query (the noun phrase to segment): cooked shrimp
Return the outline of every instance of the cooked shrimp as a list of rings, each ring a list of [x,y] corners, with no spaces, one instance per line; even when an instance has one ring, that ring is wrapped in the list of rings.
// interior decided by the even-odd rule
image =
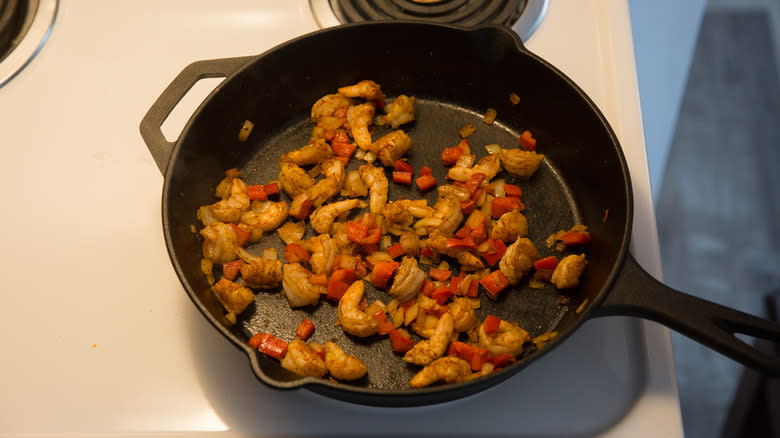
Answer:
[[[438,186],[439,197],[448,198],[456,200],[459,202],[465,202],[471,199],[471,194],[465,188],[456,186],[449,184]]]
[[[427,365],[443,355],[446,351],[452,338],[454,326],[453,318],[450,313],[445,313],[439,320],[435,330],[430,339],[421,341],[414,345],[411,350],[407,351],[403,358],[404,361],[418,365]]]
[[[201,207],[198,211],[197,215],[200,220],[207,226],[212,224],[216,221],[221,222],[238,222],[240,217],[250,206],[250,200],[247,193],[246,184],[239,178],[233,178],[230,184],[230,195],[227,199],[223,199],[211,205]]]
[[[328,372],[325,361],[301,339],[296,339],[289,343],[287,352],[281,360],[282,367],[288,370],[305,376],[318,377],[322,377]]]
[[[228,312],[237,315],[243,312],[254,300],[254,295],[251,290],[227,279],[223,277],[211,287],[220,302]]]
[[[393,166],[395,162],[404,156],[413,146],[411,138],[402,130],[397,130],[389,133],[380,138],[369,146],[368,149],[376,154],[380,159],[383,165],[388,167]]]
[[[448,306],[448,310],[453,316],[455,332],[459,333],[468,331],[480,323],[477,318],[474,306],[470,298],[464,297],[456,297]]]
[[[530,178],[537,170],[545,155],[530,151],[526,151],[519,148],[514,149],[503,149],[497,154],[503,166],[511,175],[522,178]]]
[[[511,323],[501,320],[497,331],[490,333],[485,333],[484,322],[479,326],[479,342],[482,347],[487,349],[491,356],[495,356],[501,354],[508,354],[515,356],[523,352],[523,344],[531,340],[529,334],[515,323]]]
[[[397,129],[401,125],[411,122],[415,120],[415,108],[416,98],[404,95],[400,95],[394,99],[386,109],[387,114],[380,119],[382,123],[391,125],[393,129]]]
[[[579,283],[579,279],[581,275],[588,263],[584,254],[576,255],[572,254],[565,257],[561,260],[553,271],[550,282],[560,289],[576,287]]]
[[[318,207],[335,195],[340,191],[343,185],[345,177],[345,164],[342,160],[333,158],[322,161],[321,166],[324,178],[316,183],[305,192],[312,201],[314,206]]]
[[[424,283],[426,278],[425,273],[419,268],[416,258],[404,256],[396,272],[395,277],[388,293],[392,297],[396,299],[400,302],[405,302],[417,295]]]
[[[512,242],[516,241],[518,237],[526,237],[528,234],[528,219],[518,210],[513,210],[502,215],[491,229],[490,234],[490,238],[501,240],[505,242]]]
[[[361,149],[368,150],[372,144],[372,140],[370,128],[374,116],[375,106],[372,102],[367,102],[362,104],[350,106],[346,116],[350,127],[351,134],[356,143]]]
[[[315,179],[308,175],[306,171],[298,165],[291,162],[285,162],[280,165],[281,169],[279,176],[279,181],[282,189],[291,199],[304,192],[315,184]]]
[[[447,237],[437,230],[434,230],[426,241],[425,241],[430,248],[439,253],[451,257],[456,258],[460,264],[461,271],[472,271],[482,269],[484,265],[481,259],[463,248],[449,248],[447,245]]]
[[[411,327],[414,332],[425,339],[430,339],[433,335],[439,322],[440,318],[436,315],[423,310],[418,310],[416,317],[411,323]]]
[[[366,375],[367,369],[360,359],[355,356],[346,354],[341,347],[334,343],[329,341],[324,345],[325,357],[325,363],[330,375],[336,379],[350,381],[360,379]]]
[[[241,267],[240,270],[244,285],[251,288],[267,289],[278,287],[282,279],[282,263],[278,260],[269,259],[252,254],[242,248],[236,248],[237,255],[245,262]]]
[[[358,208],[362,209],[368,205],[364,201],[357,199],[349,199],[328,204],[324,204],[316,209],[310,216],[310,222],[315,231],[319,233],[328,233],[333,222],[338,216],[352,209]]]
[[[327,289],[323,286],[310,283],[309,280],[311,273],[301,265],[297,263],[293,263],[283,265],[282,287],[286,297],[291,307],[299,307],[318,304],[320,295],[327,293]]]
[[[432,233],[435,229],[444,235],[451,236],[455,231],[463,220],[463,216],[459,201],[448,197],[439,197],[433,207],[435,214],[427,216],[415,223],[414,227],[420,234],[427,234]]]
[[[345,110],[354,103],[354,100],[345,96],[338,94],[329,94],[322,97],[313,104],[311,111],[311,118],[316,123],[324,117],[328,117],[333,116],[340,108]]]
[[[502,274],[506,277],[510,284],[515,285],[519,283],[520,279],[531,271],[534,261],[538,258],[536,248],[528,238],[520,237],[515,242],[508,246],[506,251],[499,263],[499,268]]]
[[[351,284],[338,303],[338,319],[344,331],[355,336],[362,337],[367,337],[376,334],[377,330],[377,322],[373,316],[378,310],[383,310],[384,306],[381,302],[376,301],[365,310],[360,309],[361,300],[363,299],[365,286],[363,280],[357,280]]]
[[[321,234],[302,242],[303,247],[311,253],[311,257],[309,261],[313,272],[316,274],[324,273],[329,275],[338,253],[338,247],[328,234]]]
[[[338,88],[338,93],[343,96],[355,98],[358,97],[368,100],[377,101],[384,103],[385,97],[381,90],[380,85],[373,81],[369,80],[364,80],[352,85]]]
[[[409,381],[412,388],[420,388],[425,387],[440,381],[447,383],[454,383],[466,380],[472,374],[471,365],[463,359],[453,356],[447,356],[435,360],[421,370]]]
[[[285,154],[280,157],[280,163],[290,162],[300,166],[304,166],[313,165],[332,156],[333,154],[331,147],[324,139],[319,139],[314,142],[298,149]]]
[[[353,170],[348,172],[347,171],[344,184],[340,194],[345,197],[362,197],[368,195],[368,188],[357,170]]]
[[[204,258],[216,263],[225,263],[236,259],[235,249],[238,247],[236,234],[232,227],[228,224],[217,222],[200,230],[200,233],[205,239],[202,245],[203,253]]]
[[[283,201],[277,202],[267,200],[265,201],[253,201],[250,210],[241,215],[239,226],[253,234],[249,241],[255,242],[259,240],[263,232],[271,231],[279,227],[288,218],[288,207],[287,203]]]
[[[447,177],[456,181],[468,181],[474,173],[481,173],[486,176],[486,180],[489,180],[496,176],[501,170],[501,161],[497,155],[489,155],[480,159],[472,168],[455,166],[448,171]]]
[[[381,213],[387,201],[388,189],[388,180],[382,167],[375,167],[369,164],[360,166],[358,171],[369,189],[369,208],[372,213]]]
[[[437,212],[427,205],[427,201],[423,199],[414,200],[403,199],[387,203],[382,210],[382,214],[386,221],[387,231],[393,234],[400,235],[412,231],[411,226],[415,218],[422,218],[433,215]]]

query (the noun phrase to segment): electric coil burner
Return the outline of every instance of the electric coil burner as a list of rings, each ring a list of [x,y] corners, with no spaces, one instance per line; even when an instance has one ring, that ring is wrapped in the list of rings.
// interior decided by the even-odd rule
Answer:
[[[488,24],[510,26],[524,41],[532,34],[543,17],[549,0],[341,0],[309,0],[314,15],[321,27],[327,27],[335,24],[397,19],[404,20],[421,20],[444,24],[452,24],[470,27]]]

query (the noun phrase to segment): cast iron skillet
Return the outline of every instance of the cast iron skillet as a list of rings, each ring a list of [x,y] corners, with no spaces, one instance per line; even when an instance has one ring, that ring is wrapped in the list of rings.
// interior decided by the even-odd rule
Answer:
[[[632,219],[632,191],[625,159],[612,129],[591,100],[563,73],[526,49],[514,32],[497,26],[471,29],[411,22],[378,22],[343,26],[315,32],[283,44],[259,56],[201,61],[185,67],[158,99],[141,122],[141,133],[165,177],[162,204],[164,234],[172,263],[191,299],[213,326],[248,355],[253,370],[263,382],[277,388],[304,388],[342,400],[371,405],[406,406],[443,402],[480,391],[501,382],[561,343],[588,318],[610,315],[630,315],[656,320],[749,366],[771,375],[780,375],[780,359],[767,356],[735,337],[735,333],[780,340],[780,325],[670,289],[648,275],[628,252]],[[513,181],[522,187],[531,237],[542,255],[553,254],[543,243],[547,234],[580,222],[589,226],[593,238],[586,250],[589,264],[577,289],[563,294],[551,288],[531,290],[525,282],[503,294],[497,303],[483,297],[480,318],[490,313],[511,321],[516,320],[534,336],[555,328],[560,335],[539,352],[531,346],[518,362],[498,372],[464,383],[411,390],[407,383],[417,369],[402,362],[384,338],[353,339],[335,325],[335,306],[323,299],[317,307],[291,310],[280,291],[261,291],[234,327],[228,324],[200,269],[201,243],[190,227],[198,224],[194,214],[199,206],[215,202],[214,189],[228,168],[239,167],[248,183],[266,183],[277,178],[279,154],[305,145],[311,132],[310,107],[319,97],[365,78],[379,82],[390,99],[400,93],[418,97],[417,122],[404,127],[416,145],[408,157],[416,170],[428,163],[439,182],[444,181],[444,168],[439,163],[441,149],[458,143],[457,128],[470,121],[479,128],[469,140],[476,151],[491,142],[514,148],[521,130],[531,129],[546,157],[540,170],[529,182]],[[247,345],[248,338],[257,331],[270,332],[290,342],[302,317],[307,315],[317,326],[313,340],[323,342],[331,339],[365,361],[370,371],[366,378],[353,384],[296,376]],[[227,77],[199,107],[175,143],[167,142],[159,130],[164,119],[193,84],[204,77]],[[391,183],[390,199],[421,196],[418,192]],[[248,142],[238,142],[237,133],[246,118],[256,124]],[[498,111],[498,121],[489,127],[479,121],[488,106]],[[274,233],[256,248],[273,245],[281,252],[281,243]],[[367,296],[388,301],[389,297],[368,285]],[[512,105],[508,98],[510,91],[520,95],[520,104]]]

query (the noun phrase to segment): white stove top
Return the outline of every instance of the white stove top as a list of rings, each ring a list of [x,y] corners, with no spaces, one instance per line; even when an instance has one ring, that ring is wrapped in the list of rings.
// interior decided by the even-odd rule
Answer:
[[[162,235],[160,205],[162,178],[137,129],[148,107],[183,67],[195,60],[257,54],[281,42],[316,29],[308,2],[175,0],[164,2],[140,0],[132,2],[62,2],[50,39],[30,65],[0,91],[1,188],[5,207],[0,220],[4,251],[0,265],[5,313],[0,322],[0,347],[5,354],[0,366],[0,435],[113,436],[208,432],[224,435],[353,435],[410,433],[453,436],[493,435],[538,436],[681,437],[682,433],[668,330],[652,323],[625,318],[607,318],[588,322],[566,343],[508,381],[471,397],[441,405],[403,409],[364,407],[337,402],[306,391],[279,392],[263,385],[252,375],[245,356],[219,335],[196,310],[183,290],[169,262]],[[600,106],[622,142],[634,184],[635,224],[631,251],[651,273],[661,272],[639,108],[626,0],[555,0],[527,45],[572,77]],[[167,127],[183,126],[191,108],[171,117]]]

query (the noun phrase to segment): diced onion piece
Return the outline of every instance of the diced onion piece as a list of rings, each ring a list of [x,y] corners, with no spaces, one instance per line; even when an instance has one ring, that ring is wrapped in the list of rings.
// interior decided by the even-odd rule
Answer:
[[[497,113],[495,109],[491,108],[487,108],[487,109],[483,117],[483,123],[489,125],[493,123],[497,115]]]
[[[246,141],[251,133],[254,127],[254,123],[248,120],[245,120],[239,132],[238,137],[238,141],[242,142]]]
[[[467,123],[467,124],[460,128],[458,132],[460,136],[460,137],[465,138],[471,135],[476,131],[476,127],[472,124],[471,123]]]
[[[515,105],[519,103],[520,99],[520,97],[515,93],[513,92],[509,94],[509,98],[512,103],[513,104]]]
[[[278,253],[276,249],[272,247],[268,247],[268,248],[263,249],[262,256],[262,258],[272,260],[278,260]]]
[[[321,174],[321,166],[319,163],[312,167],[309,171],[308,169],[307,173],[311,178],[315,178]]]
[[[493,196],[498,197],[504,197],[506,194],[504,188],[505,180],[501,178],[500,178],[498,179],[497,179],[492,182],[493,186]]]
[[[488,154],[493,155],[501,152],[502,148],[500,145],[496,144],[490,144],[485,146],[485,148]]]
[[[373,161],[375,161],[377,157],[375,153],[371,151],[367,151],[362,159],[368,163],[373,163]]]
[[[366,260],[373,265],[382,262],[392,262],[394,261],[390,255],[386,252],[382,251],[376,251],[367,256],[366,255]]]
[[[366,151],[362,149],[358,148],[355,152],[355,158],[360,159],[362,160],[364,157],[366,153]]]
[[[383,235],[380,239],[380,241],[378,246],[380,250],[384,251],[392,245],[392,241],[390,236],[388,235]]]
[[[286,244],[297,242],[301,240],[305,234],[306,226],[305,221],[297,222],[287,221],[285,224],[278,228],[277,227],[277,232],[281,240]]]

